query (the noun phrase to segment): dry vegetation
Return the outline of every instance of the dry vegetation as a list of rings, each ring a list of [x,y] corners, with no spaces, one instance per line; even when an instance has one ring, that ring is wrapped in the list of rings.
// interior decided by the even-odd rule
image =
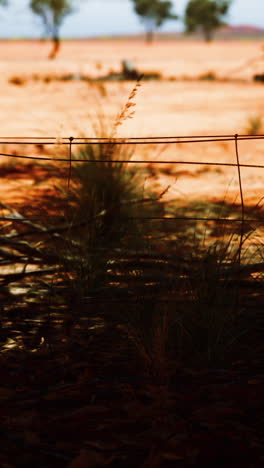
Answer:
[[[256,42],[203,44],[188,42],[163,42],[150,47],[131,41],[69,41],[64,44],[58,60],[51,63],[45,59],[49,45],[35,42],[1,43],[0,51],[2,104],[1,133],[3,137],[57,137],[57,145],[7,144],[7,139],[1,137],[3,154],[51,157],[49,162],[24,160],[1,156],[1,231],[0,235],[1,353],[0,370],[3,382],[0,388],[3,418],[1,466],[10,468],[31,466],[80,468],[108,466],[114,468],[166,468],[170,466],[187,466],[260,468],[263,461],[262,411],[263,375],[263,169],[242,168],[242,184],[244,200],[244,223],[220,222],[220,218],[241,218],[241,202],[237,168],[211,165],[188,165],[183,162],[236,162],[235,142],[152,144],[135,146],[114,144],[72,145],[72,166],[55,160],[69,157],[69,147],[61,145],[61,137],[80,136],[115,137],[224,134],[261,134],[264,87],[251,81],[263,65],[261,44]],[[140,83],[91,81],[79,77],[101,77],[118,71],[123,58],[132,60],[141,72],[159,71],[164,77],[160,80]],[[263,139],[238,142],[240,163],[263,165]],[[140,166],[130,162],[143,159],[146,163]],[[207,222],[196,222],[197,217],[213,219]]]

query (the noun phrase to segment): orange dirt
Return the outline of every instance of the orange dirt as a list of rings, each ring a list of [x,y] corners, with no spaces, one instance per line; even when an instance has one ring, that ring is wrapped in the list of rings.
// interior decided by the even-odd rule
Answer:
[[[162,73],[164,80],[143,83],[135,99],[136,103],[134,119],[126,121],[120,129],[119,136],[133,136],[229,134],[243,133],[248,125],[250,117],[262,114],[264,99],[264,86],[251,80],[254,73],[264,72],[263,47],[261,42],[216,42],[209,45],[202,42],[180,41],[169,41],[157,42],[150,46],[135,40],[123,41],[88,40],[64,42],[58,59],[52,61],[46,60],[51,46],[48,42],[11,42],[4,41],[0,42],[1,94],[0,137],[33,136],[94,136],[94,122],[102,113],[112,121],[126,100],[133,86],[132,82],[113,82],[93,85],[81,80],[44,82],[41,78],[59,76],[67,74],[98,76],[106,75],[112,71],[120,71],[122,58],[130,59],[140,71],[157,71]],[[221,199],[226,196],[233,200],[239,200],[239,193],[236,169],[230,169],[204,166],[168,165],[168,176],[162,176],[161,185],[171,184],[170,197]],[[234,143],[214,143],[210,144],[171,145],[162,152],[158,149],[137,147],[134,158],[181,160],[235,162]],[[242,173],[245,202],[256,203],[263,195],[263,169],[243,169]],[[263,164],[264,143],[251,141],[239,144],[241,162]],[[12,194],[22,189],[22,182],[1,179],[2,194],[12,186]],[[210,71],[222,79],[228,78],[232,81],[200,81],[196,78]],[[16,85],[9,82],[12,77],[22,78],[22,84]],[[2,153],[9,152],[11,147],[1,143]],[[30,194],[29,181],[23,193]],[[18,154],[26,149],[16,148]]]

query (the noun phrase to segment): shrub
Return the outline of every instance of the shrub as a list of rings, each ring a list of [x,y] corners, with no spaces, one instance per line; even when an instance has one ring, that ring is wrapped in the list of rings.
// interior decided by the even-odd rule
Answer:
[[[115,253],[116,250],[123,252],[128,250],[143,249],[148,245],[146,224],[142,218],[151,217],[163,217],[164,207],[162,202],[158,196],[145,190],[146,173],[131,163],[135,147],[111,141],[115,136],[118,128],[127,119],[133,116],[131,109],[134,105],[133,101],[139,85],[139,81],[132,91],[127,102],[115,121],[108,142],[101,140],[94,144],[85,144],[73,157],[72,175],[69,194],[66,194],[69,202],[67,216],[69,227],[66,239],[64,258],[68,263],[74,277],[88,288],[102,282],[107,269],[107,263]],[[97,127],[100,139],[107,137],[105,121],[101,118]]]
[[[258,135],[262,133],[263,131],[263,120],[261,115],[256,115],[249,118],[248,121],[247,125],[245,129],[245,134],[248,135]]]
[[[26,83],[26,79],[22,77],[18,76],[13,76],[15,77],[10,77],[9,79],[9,83],[13,85],[22,86],[24,86]]]

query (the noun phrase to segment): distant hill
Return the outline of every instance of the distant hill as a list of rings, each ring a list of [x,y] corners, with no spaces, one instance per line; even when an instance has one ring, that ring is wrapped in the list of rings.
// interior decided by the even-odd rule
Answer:
[[[213,39],[218,40],[264,40],[264,27],[262,28],[250,25],[226,25],[216,30],[215,34]],[[203,35],[199,32],[191,34],[187,34],[183,32],[162,32],[157,29],[154,33],[154,40],[162,41],[179,40],[200,40],[204,41]],[[102,40],[112,39],[113,40],[129,40],[131,39],[140,41],[145,41],[146,33],[138,33],[134,34],[116,34],[104,36],[96,37],[89,37],[89,39]]]
[[[213,39],[220,40],[238,40],[242,39],[249,40],[264,40],[264,27],[262,28],[250,25],[228,25],[220,28],[216,31]],[[158,30],[154,32],[154,39],[161,40],[204,40],[203,35],[199,32],[191,34],[187,34],[183,32],[161,32]],[[61,38],[67,40],[106,40],[110,39],[115,40],[128,40],[132,39],[141,41],[145,41],[145,33],[138,33],[134,34],[119,34],[96,36],[91,36],[79,38]],[[39,39],[23,38],[4,39],[0,38],[0,42],[19,40],[34,41]]]
[[[235,26],[231,25],[229,25],[219,29],[216,33],[215,37],[220,39],[237,39],[241,38],[256,39],[263,39],[264,37],[264,28],[261,28],[249,25],[239,25]]]
[[[221,40],[237,40],[241,39],[256,40],[264,40],[264,28],[261,28],[249,25],[240,25],[236,26],[232,25],[228,25],[218,29],[215,33],[214,39]],[[203,40],[203,37],[201,33],[196,33],[188,35],[183,32],[164,32],[156,31],[154,34],[154,38],[161,40],[180,40],[184,39],[191,40],[196,39]],[[141,34],[117,35],[113,35],[110,39],[129,39],[133,38],[133,40],[144,40],[145,36],[142,32]],[[101,37],[100,39],[106,39],[106,37]],[[111,37],[107,37],[108,39]]]

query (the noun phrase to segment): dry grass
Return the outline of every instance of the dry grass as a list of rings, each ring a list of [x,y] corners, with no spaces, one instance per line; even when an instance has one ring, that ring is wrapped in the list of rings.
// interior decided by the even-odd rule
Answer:
[[[160,199],[146,191],[145,174],[139,174],[135,167],[120,162],[134,157],[148,161],[169,159],[183,161],[179,165],[167,164],[167,174],[153,174],[162,191],[173,182],[172,188],[166,199],[171,204],[177,198],[176,212],[184,203],[215,202],[236,200],[239,192],[236,169],[189,166],[187,171],[184,162],[195,161],[234,161],[234,144],[218,143],[214,145],[172,145],[158,155],[151,149],[136,148],[136,155],[120,145],[85,147],[76,156],[90,162],[74,164],[68,212],[69,229],[64,236],[64,245],[59,235],[59,247],[64,249],[63,264],[68,273],[64,297],[71,312],[78,314],[100,314],[120,327],[113,327],[122,333],[124,349],[128,341],[132,343],[148,373],[166,380],[169,374],[168,363],[175,359],[189,365],[206,366],[221,362],[251,323],[244,316],[239,330],[238,323],[241,311],[239,290],[233,286],[237,278],[226,276],[227,265],[232,273],[237,265],[237,256],[230,249],[230,238],[222,232],[223,242],[219,247],[219,241],[198,248],[194,241],[194,226],[182,223],[163,230],[163,225],[147,233],[145,225],[136,222],[128,223],[125,218],[137,218],[148,213],[164,214],[164,205]],[[97,136],[139,136],[167,134],[236,133],[250,110],[259,113],[264,97],[263,87],[250,82],[224,83],[211,80],[211,82],[170,82],[146,83],[137,96],[137,116],[132,115],[139,84],[129,93],[131,83],[120,84],[110,83],[105,84],[106,93],[99,94],[106,116],[116,115],[116,108],[125,95],[129,94],[128,100],[115,119],[113,129]],[[165,76],[183,72],[198,77],[210,70],[217,76],[224,75],[232,67],[247,59],[259,45],[253,44],[235,44],[234,49],[219,42],[209,47],[202,44],[173,43],[158,45],[150,55],[150,49],[132,44],[115,44],[115,50],[110,49],[111,44],[87,43],[66,43],[58,62],[49,66],[44,59],[39,60],[39,73],[74,73],[81,68],[103,74],[112,66],[117,67],[121,57],[135,55],[138,68],[160,69]],[[87,113],[97,114],[97,108],[93,106],[99,91],[78,81],[74,82],[27,83],[21,87],[5,82],[2,88],[6,98],[3,103],[2,131],[11,134],[56,135],[63,122],[61,133],[71,135],[78,131],[88,136],[94,135],[93,124],[87,120]],[[262,183],[261,170],[243,170],[243,186],[246,204],[261,197]],[[86,306],[85,300],[97,292],[114,298],[125,291],[128,298],[136,298],[139,305],[128,307],[125,301],[116,306]],[[247,162],[258,162],[263,153],[263,142],[239,143],[240,159]],[[31,60],[16,62],[17,72],[23,77],[37,65],[31,59],[37,52],[34,45],[23,53]],[[4,60],[3,78],[14,72],[14,64]],[[143,265],[146,252],[151,260],[151,271]],[[195,234],[200,240],[205,228],[198,226]],[[86,65],[88,46],[94,49]],[[56,290],[56,286],[44,284],[48,292]],[[197,63],[198,51],[207,60]],[[25,191],[29,200],[33,192],[26,186]],[[81,220],[85,228],[74,229]],[[156,264],[155,255],[161,257],[161,262]],[[103,64],[99,71],[98,56]],[[172,274],[167,256],[173,265]],[[175,302],[167,301],[169,294]],[[5,179],[1,188],[6,189]]]
[[[250,135],[259,135],[263,134],[264,129],[263,122],[263,118],[261,114],[259,114],[249,117],[247,126],[245,128],[245,134]]]

